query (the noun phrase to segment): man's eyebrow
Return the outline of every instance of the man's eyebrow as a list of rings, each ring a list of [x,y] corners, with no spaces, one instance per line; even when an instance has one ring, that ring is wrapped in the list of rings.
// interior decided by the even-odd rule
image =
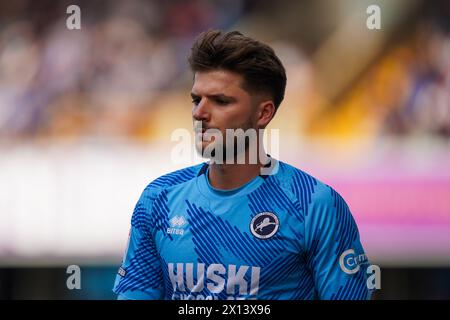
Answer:
[[[205,97],[216,99],[223,99],[233,101],[237,100],[236,99],[235,97],[224,95],[226,94],[219,93],[217,94],[204,95],[207,96]],[[193,99],[200,98],[201,96],[196,94],[192,92],[191,91],[191,96]]]
[[[196,93],[191,92],[190,94],[193,100],[194,99],[199,98],[201,97],[195,94]]]

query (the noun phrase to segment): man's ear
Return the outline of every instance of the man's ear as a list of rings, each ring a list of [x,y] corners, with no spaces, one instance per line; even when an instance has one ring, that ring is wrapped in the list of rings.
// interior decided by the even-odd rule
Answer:
[[[258,115],[257,122],[257,126],[260,128],[265,128],[269,123],[275,115],[276,109],[274,105],[272,100],[266,100],[261,102],[258,106],[257,117]]]

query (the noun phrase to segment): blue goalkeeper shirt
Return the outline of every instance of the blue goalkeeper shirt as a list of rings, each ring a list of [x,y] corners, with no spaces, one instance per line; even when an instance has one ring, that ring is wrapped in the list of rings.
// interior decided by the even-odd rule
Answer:
[[[121,299],[173,299],[177,300],[248,299],[286,300],[297,299],[368,299],[372,295],[366,284],[368,262],[359,239],[358,229],[346,203],[335,190],[304,172],[288,164],[272,159],[276,163],[272,174],[258,176],[239,188],[224,191],[213,188],[208,179],[208,162],[167,174],[153,181],[145,188],[133,212],[128,245],[112,291]]]

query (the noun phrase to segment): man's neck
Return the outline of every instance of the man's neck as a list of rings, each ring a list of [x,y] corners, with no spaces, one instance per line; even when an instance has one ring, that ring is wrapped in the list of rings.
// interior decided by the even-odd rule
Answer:
[[[225,163],[223,164],[212,163],[209,168],[209,172],[208,177],[210,183],[212,187],[221,190],[228,190],[237,188],[241,186],[250,181],[259,175],[260,175],[263,164],[259,161],[255,164],[249,164],[247,160],[245,164],[240,164],[236,163],[230,164]]]

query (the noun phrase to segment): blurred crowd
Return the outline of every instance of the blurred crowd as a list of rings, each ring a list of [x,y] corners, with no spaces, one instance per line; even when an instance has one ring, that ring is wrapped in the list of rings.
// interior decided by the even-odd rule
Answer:
[[[449,32],[433,23],[427,22],[416,26],[410,34],[400,41],[394,41],[387,49],[352,86],[340,100],[313,115],[309,124],[309,131],[313,134],[337,135],[345,137],[367,135],[375,137],[383,136],[398,137],[405,137],[450,138],[450,36]]]
[[[63,2],[22,0],[14,2],[1,2],[0,8],[0,137],[8,139],[107,137],[151,138],[157,101],[177,90],[184,92],[191,79],[185,61],[193,39],[200,32],[209,28],[232,28],[246,19],[251,13],[253,1],[147,1],[141,0],[100,2],[78,1],[82,11],[82,30],[70,30],[66,29],[66,8],[70,3]],[[358,124],[365,123],[374,135],[387,134],[394,135],[427,134],[450,138],[450,38],[448,24],[437,24],[433,21],[417,19],[412,32],[392,44],[352,86],[345,97],[324,114],[322,110],[308,120],[306,134],[329,133],[336,127],[350,128],[350,134],[358,134]],[[186,93],[186,105],[191,103]]]
[[[383,122],[383,128],[385,132],[401,135],[423,133],[450,138],[450,32],[431,24],[419,25],[417,32],[407,45],[396,47],[387,59],[392,60],[383,64],[378,74],[387,73],[389,78],[382,80],[387,80],[391,86],[389,95],[393,98],[387,102],[388,111]]]
[[[42,137],[121,136],[144,136],[151,125],[152,103],[166,90],[176,88],[187,68],[186,57],[193,39],[199,32],[211,26],[225,29],[241,15],[240,1],[216,1],[212,3],[205,1],[175,1],[171,2],[138,0],[140,1],[77,2],[81,9],[81,30],[67,30],[66,25],[66,8],[70,3],[49,1],[24,1],[1,3],[0,46],[0,136],[21,138]]]

